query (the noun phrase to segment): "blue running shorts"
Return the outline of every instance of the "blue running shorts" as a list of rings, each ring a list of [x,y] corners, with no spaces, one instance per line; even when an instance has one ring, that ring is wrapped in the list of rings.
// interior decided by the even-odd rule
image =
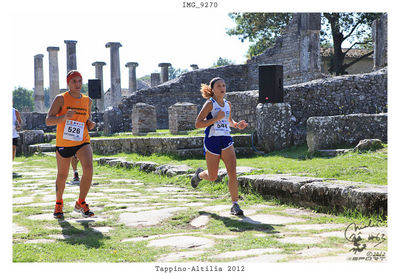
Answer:
[[[204,139],[204,155],[205,155],[207,151],[213,154],[217,155],[221,155],[221,151],[226,149],[233,145],[233,140],[231,136],[217,136],[207,137],[207,135]]]

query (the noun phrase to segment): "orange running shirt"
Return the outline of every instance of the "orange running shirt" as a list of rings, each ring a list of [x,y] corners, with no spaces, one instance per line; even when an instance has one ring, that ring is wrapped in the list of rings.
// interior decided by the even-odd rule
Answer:
[[[75,114],[69,119],[61,123],[57,124],[56,141],[56,147],[71,147],[80,145],[84,143],[90,143],[90,138],[87,127],[86,123],[90,115],[89,110],[89,104],[90,100],[88,96],[81,94],[81,98],[73,98],[69,92],[65,92],[61,94],[64,99],[64,103],[61,111],[56,115],[59,116],[65,115],[68,110],[71,109],[75,111]]]

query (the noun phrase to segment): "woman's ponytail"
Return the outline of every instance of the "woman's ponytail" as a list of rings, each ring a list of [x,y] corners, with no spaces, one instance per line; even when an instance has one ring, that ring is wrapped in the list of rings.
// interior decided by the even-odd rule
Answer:
[[[200,88],[203,98],[208,99],[214,96],[214,92],[212,90],[215,83],[219,80],[224,80],[220,77],[216,77],[211,80],[209,85],[205,84],[201,84],[201,90]]]
[[[209,85],[205,84],[201,84],[201,88],[200,90],[202,94],[202,97],[206,99],[207,99],[211,98],[214,94],[211,87]]]

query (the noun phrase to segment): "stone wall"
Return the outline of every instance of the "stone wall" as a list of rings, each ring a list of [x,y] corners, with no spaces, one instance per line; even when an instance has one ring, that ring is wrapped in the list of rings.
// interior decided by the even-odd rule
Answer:
[[[375,72],[364,74],[340,76],[317,80],[290,86],[284,87],[284,102],[289,103],[291,106],[293,115],[296,119],[296,123],[304,126],[308,118],[314,116],[328,116],[345,114],[364,113],[368,113],[372,114],[376,113],[387,112],[387,68]]]
[[[47,112],[20,112],[22,124],[21,126],[22,130],[42,130],[45,132],[55,132],[56,130],[56,126],[46,126],[45,122],[47,114]]]
[[[56,126],[46,126],[45,122],[47,114],[47,112],[22,112],[20,113],[21,117],[22,125],[21,124],[22,130],[42,130],[45,132],[56,132]],[[97,112],[91,114],[92,118],[92,120],[96,122],[96,126],[99,131],[103,131],[104,124],[103,115],[104,113]]]
[[[244,192],[256,192],[266,198],[278,198],[284,202],[300,204],[305,207],[317,207],[325,211],[333,211],[342,212],[348,210],[356,210],[366,215],[387,215],[387,186],[375,185],[367,184],[359,182],[344,181],[333,179],[294,176],[285,174],[271,174],[269,175],[250,175],[238,177],[238,183]]]
[[[231,65],[215,68],[205,69],[201,69],[182,74],[179,78],[171,80],[155,87],[139,91],[135,94],[128,97],[124,97],[118,107],[121,111],[122,115],[121,125],[121,129],[114,129],[118,132],[126,132],[131,131],[131,114],[133,105],[137,103],[144,103],[152,105],[156,107],[157,115],[157,129],[168,129],[168,108],[178,102],[189,102],[197,105],[199,112],[206,99],[201,97],[200,88],[202,83],[208,84],[211,79],[217,76],[224,78],[226,82],[229,91],[243,91],[247,89],[247,70],[245,65]]]
[[[268,49],[263,53],[254,57],[247,62],[248,68],[249,89],[258,89],[258,66],[262,64],[272,64],[283,65],[284,85],[299,83],[319,78],[324,77],[321,71],[320,44],[320,38],[321,18],[319,13],[297,13],[293,15],[293,19],[283,31],[282,36],[277,39],[274,47]]]
[[[173,154],[186,157],[195,155],[198,156],[203,156],[203,136],[196,137],[163,137],[157,138],[153,137],[151,138],[147,137],[131,138],[125,138],[117,139],[113,138],[91,139],[91,145],[94,153],[105,155],[123,153],[136,153],[145,155],[158,154]],[[252,152],[250,135],[236,135],[232,136],[237,154],[244,153],[248,155]]]
[[[310,117],[307,121],[307,143],[310,153],[320,149],[333,149],[343,145],[350,146],[355,146],[361,139],[379,139],[386,143],[387,143],[387,114],[352,114],[348,115],[331,116],[319,117]]]
[[[357,113],[376,113],[387,112],[387,69],[385,68],[374,72],[365,74],[340,76],[325,78],[288,86],[284,86],[284,102],[291,105],[292,114],[295,119],[294,126],[304,128],[308,118],[312,116],[326,116]],[[175,87],[169,85],[163,85],[144,91],[148,93],[153,92],[152,98],[147,98],[144,93],[140,96],[126,98],[126,103],[136,101],[155,101],[157,112],[157,125],[159,129],[164,129],[168,127],[168,113],[167,108],[177,102],[182,101],[190,102],[198,105],[198,110],[200,110],[205,101],[200,95],[199,89],[200,85],[197,86],[198,89],[191,93],[185,93],[177,91]],[[234,92],[228,92],[226,98],[232,102],[232,117],[236,120],[244,119],[249,122],[249,127],[245,130],[249,132],[255,129],[255,113],[258,102],[258,90]],[[127,111],[122,111],[123,116],[127,116],[129,111],[127,105],[121,105],[122,109]],[[130,131],[130,124],[124,123],[125,131]],[[190,83],[194,83],[189,81],[189,76],[187,73],[186,79]],[[227,83],[228,90],[233,91],[229,87],[230,83]],[[194,89],[195,85],[189,87]],[[305,134],[303,140],[305,144]],[[236,86],[236,88],[244,88]],[[305,133],[300,129],[299,131]]]
[[[350,75],[321,79],[284,87],[284,102],[290,104],[292,115],[292,145],[306,144],[306,122],[309,117],[341,115],[359,113],[366,113],[373,114],[387,112],[387,69],[385,68],[371,73],[355,75]],[[200,95],[199,88],[201,83],[207,83],[209,79],[201,78],[202,72],[195,78],[196,74],[190,74],[186,73],[180,78],[168,82],[153,88],[137,92],[135,96],[123,98],[123,103],[116,107],[108,109],[104,114],[104,125],[109,125],[103,130],[107,134],[118,132],[132,132],[131,116],[133,104],[140,102],[147,102],[155,105],[157,114],[157,129],[163,129],[168,128],[168,107],[180,101],[190,102],[197,105],[199,111],[205,101]],[[256,128],[256,108],[258,104],[258,90],[227,92],[226,99],[232,102],[232,118],[237,121],[244,119],[250,124],[243,132],[252,133]],[[50,130],[44,125],[46,113],[21,113],[23,130],[34,130],[55,131],[55,127]],[[238,78],[234,81],[226,83],[238,89],[245,89],[239,78],[241,70],[237,70],[236,66],[229,66],[231,76],[236,74]],[[216,75],[228,78],[222,74],[226,67],[204,70],[210,79]],[[103,129],[103,113],[97,113],[98,125]],[[232,129],[233,134],[240,130]],[[183,84],[186,90],[180,90]]]
[[[133,104],[142,102],[148,104],[155,105],[157,112],[157,129],[168,129],[168,107],[178,102],[186,101],[198,105],[199,111],[204,102],[199,92],[201,83],[208,83],[214,77],[219,76],[225,79],[228,91],[245,91],[258,89],[258,66],[266,63],[283,65],[284,71],[284,84],[289,84],[298,83],[327,76],[321,74],[321,65],[319,35],[321,24],[320,13],[296,13],[288,26],[283,32],[282,36],[278,39],[274,47],[266,50],[264,53],[253,58],[243,65],[233,65],[214,68],[196,70],[183,74],[178,78],[167,82],[155,87],[141,91],[131,96],[124,98],[118,106],[121,109],[123,125],[116,131],[130,131],[131,127],[130,117]]]
[[[19,156],[22,154],[27,155],[31,154],[30,145],[35,144],[41,143],[48,142],[55,138],[55,135],[47,134],[45,134],[43,130],[24,130],[19,132],[18,131],[19,136],[18,143],[16,149],[16,155]]]
[[[155,106],[157,111],[157,129],[168,129],[168,107],[178,102],[189,102],[197,105],[199,111],[204,102],[199,91],[202,83],[208,83],[213,78],[217,76],[224,78],[226,82],[228,91],[245,91],[258,89],[258,66],[265,63],[281,64],[284,68],[284,84],[298,83],[321,77],[319,34],[321,24],[319,13],[297,13],[293,15],[293,19],[276,43],[275,47],[268,49],[262,54],[249,60],[247,64],[225,66],[216,68],[200,69],[185,73],[178,78],[164,83],[155,87],[141,90],[131,96],[123,97],[118,106],[119,110],[114,110],[103,120],[112,121],[118,121],[117,125],[105,126],[105,132],[127,132],[131,131],[131,118],[132,106],[137,103],[145,103]],[[115,115],[114,119],[109,116]]]
[[[226,95],[226,99],[232,103],[232,116],[233,120],[237,121],[244,120],[249,124],[248,127],[243,130],[239,130],[231,127],[232,133],[240,132],[244,132],[251,133],[256,127],[256,107],[258,103],[258,90],[251,90],[253,91],[237,92],[228,92]]]
[[[318,116],[327,116],[364,113],[374,114],[387,112],[387,69],[385,68],[378,71],[366,74],[350,75],[326,78],[288,86],[284,87],[284,102],[290,104],[292,115],[292,141],[294,145],[306,144],[306,122],[309,117]],[[256,110],[258,103],[258,90],[253,91],[227,93],[227,99],[233,104],[232,116],[235,120],[244,119],[249,122],[249,127],[245,130],[250,133],[256,129]]]

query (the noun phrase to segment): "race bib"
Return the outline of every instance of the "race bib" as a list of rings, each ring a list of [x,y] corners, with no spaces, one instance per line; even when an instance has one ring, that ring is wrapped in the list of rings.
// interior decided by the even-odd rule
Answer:
[[[81,141],[83,140],[84,124],[85,123],[71,120],[66,120],[63,136],[64,139],[74,141]]]
[[[229,123],[228,121],[223,119],[224,120],[217,121],[214,125],[215,131],[216,131],[220,133],[228,133],[230,132]]]

